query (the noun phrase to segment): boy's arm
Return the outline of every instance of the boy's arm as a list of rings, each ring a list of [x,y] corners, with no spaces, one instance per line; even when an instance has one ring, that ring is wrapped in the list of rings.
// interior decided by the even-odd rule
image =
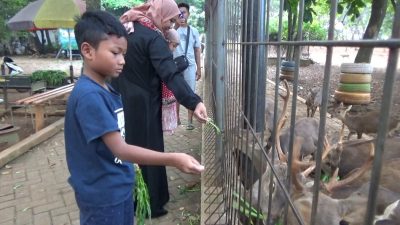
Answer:
[[[127,144],[121,136],[119,132],[115,131],[114,132],[110,132],[103,135],[102,138],[106,145],[112,152],[115,156],[124,161],[128,161],[142,165],[158,165],[173,166],[186,173],[199,173],[203,171],[204,167],[200,165],[198,161],[191,156],[183,153],[164,153],[155,151],[137,146]]]

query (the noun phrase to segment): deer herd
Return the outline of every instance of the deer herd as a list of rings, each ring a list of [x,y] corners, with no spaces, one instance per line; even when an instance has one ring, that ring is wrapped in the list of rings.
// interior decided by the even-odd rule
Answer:
[[[290,93],[288,83],[284,80],[286,95],[282,96],[283,105],[279,112],[275,135],[272,138],[273,115],[274,101],[267,98],[266,102],[264,148],[260,148],[255,145],[252,153],[250,145],[255,141],[239,135],[242,144],[233,151],[237,167],[237,173],[240,179],[245,198],[263,215],[268,215],[269,196],[271,199],[270,218],[258,219],[244,217],[240,218],[243,224],[274,224],[284,217],[284,206],[287,201],[283,190],[276,179],[278,179],[286,185],[289,172],[292,184],[288,192],[299,215],[306,224],[310,224],[311,217],[313,193],[312,194],[315,171],[315,154],[317,150],[319,120],[313,118],[317,108],[321,105],[321,91],[318,87],[311,89],[307,97],[307,117],[296,120],[294,129],[293,158],[290,171],[288,169],[288,156],[290,136],[290,130],[284,127],[287,116],[287,110]],[[342,123],[337,142],[331,143],[332,138],[325,135],[321,166],[321,173],[330,178],[325,182],[320,182],[319,198],[316,215],[316,225],[359,225],[364,224],[367,213],[367,206],[372,166],[375,153],[375,138],[362,139],[362,134],[376,134],[379,121],[379,112],[370,112],[353,115],[349,113],[351,106],[346,107],[340,104],[328,108],[328,112]],[[400,138],[389,134],[384,145],[382,169],[377,198],[377,204],[374,225],[400,225]],[[287,224],[292,225],[298,224],[294,211],[289,207],[287,218]],[[397,127],[400,119],[394,117],[390,119],[389,132]],[[265,158],[269,157],[275,170],[276,176],[271,180],[270,178],[272,171]],[[350,133],[345,141],[344,135],[346,126]],[[357,134],[357,139],[350,139],[353,134]],[[272,158],[272,153],[276,153],[277,157]]]

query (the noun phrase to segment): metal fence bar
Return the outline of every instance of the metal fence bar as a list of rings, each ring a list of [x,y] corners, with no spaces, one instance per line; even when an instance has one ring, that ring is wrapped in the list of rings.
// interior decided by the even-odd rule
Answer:
[[[400,48],[400,38],[393,38],[385,40],[346,40],[340,41],[336,40],[330,41],[287,41],[277,42],[273,41],[267,42],[226,42],[225,45],[278,45],[299,46],[303,46],[307,45],[312,46],[321,46],[344,47],[377,47]]]
[[[207,81],[212,87],[209,94],[215,119],[218,126],[223,129],[223,136],[207,135],[204,140],[214,142],[215,148],[205,150],[204,160],[213,162],[204,173],[211,178],[204,181],[205,187],[202,193],[207,193],[206,201],[210,204],[206,209],[209,214],[205,224],[272,224],[271,212],[277,189],[286,201],[284,213],[285,222],[287,222],[289,206],[292,219],[297,220],[299,224],[305,224],[302,217],[294,203],[297,197],[291,195],[290,173],[295,139],[295,130],[299,76],[300,51],[303,46],[321,46],[327,48],[322,89],[322,103],[320,110],[317,149],[315,157],[316,163],[311,212],[311,225],[317,224],[318,203],[319,201],[322,152],[326,130],[326,120],[333,51],[333,47],[382,47],[390,49],[384,92],[380,116],[386,120],[379,128],[367,213],[366,224],[372,225],[376,200],[385,136],[387,130],[391,98],[400,47],[399,23],[399,13],[396,14],[392,38],[388,40],[376,40],[338,41],[334,40],[334,24],[337,7],[337,0],[331,0],[329,32],[327,41],[302,41],[302,25],[305,0],[300,1],[298,20],[298,39],[293,41],[282,41],[282,20],[284,0],[280,0],[278,34],[277,41],[268,39],[271,0],[210,0],[210,20],[207,24],[210,38],[207,42],[207,65],[212,68],[207,70]],[[279,71],[281,64],[282,46],[290,46],[295,48],[295,59],[296,65],[294,73],[291,119],[289,130],[288,164],[287,175],[280,177],[275,160],[275,141],[272,142],[272,153],[267,153],[264,148],[265,110],[266,87],[265,77],[268,75],[263,64],[268,62],[262,55],[268,55],[268,46],[276,46],[277,60],[275,71],[274,112],[272,136],[276,137],[279,112]],[[246,214],[246,204],[256,208],[258,215],[262,214],[261,205],[268,195],[267,220],[262,221],[256,217]],[[258,181],[258,185],[251,185],[246,191],[245,182],[253,182]],[[262,190],[263,181],[268,182],[268,191]],[[258,167],[251,165],[258,156],[260,163]],[[268,13],[265,17],[265,3]],[[253,196],[257,190],[258,195]],[[278,189],[273,186],[277,184]],[[259,174],[255,174],[256,169]]]
[[[315,225],[318,206],[320,184],[321,170],[322,153],[324,140],[326,132],[326,121],[329,90],[329,82],[331,74],[332,59],[333,49],[330,45],[327,48],[327,53],[325,62],[324,75],[324,80],[322,90],[322,103],[320,109],[319,135],[318,137],[317,150],[315,160],[316,160],[315,173],[313,192],[312,206],[311,215],[311,225]],[[334,36],[334,29],[337,10],[337,0],[331,0],[331,5],[329,25],[328,32],[328,40],[333,40]]]
[[[380,114],[377,138],[375,146],[375,156],[371,176],[370,189],[368,199],[367,210],[368,214],[367,215],[365,225],[372,225],[374,221],[374,217],[376,205],[378,188],[379,184],[381,171],[382,167],[382,158],[384,149],[384,145],[386,140],[386,133],[387,133],[390,115],[390,111],[392,104],[392,97],[395,78],[399,56],[399,48],[391,48],[389,52],[389,56],[383,90],[383,97],[381,109]],[[400,38],[400,3],[398,2],[396,6],[396,13],[393,21],[392,38]]]

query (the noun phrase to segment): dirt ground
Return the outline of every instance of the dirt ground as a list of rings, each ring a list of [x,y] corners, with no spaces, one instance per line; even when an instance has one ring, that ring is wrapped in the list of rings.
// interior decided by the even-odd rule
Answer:
[[[325,66],[326,52],[326,48],[314,47],[310,48],[309,58],[313,60],[315,64],[305,67],[300,67],[299,82],[298,92],[299,96],[306,98],[309,89],[313,87],[322,87]],[[374,54],[371,63],[374,68],[372,75],[371,89],[372,99],[370,104],[356,107],[353,107],[352,111],[364,111],[379,110],[382,98],[388,55],[388,50],[379,48],[374,50]],[[357,48],[346,48],[343,47],[339,48],[334,48],[334,53],[332,62],[329,93],[332,101],[334,101],[334,93],[339,84],[340,72],[340,63],[346,63],[353,62],[357,52]],[[393,92],[392,101],[393,101],[392,108],[392,113],[397,116],[400,112],[400,65],[398,65]],[[275,66],[270,66],[268,69],[268,79],[274,79],[276,70]]]

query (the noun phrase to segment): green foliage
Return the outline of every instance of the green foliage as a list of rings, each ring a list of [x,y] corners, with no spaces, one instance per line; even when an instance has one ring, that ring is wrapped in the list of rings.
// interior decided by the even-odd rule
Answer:
[[[142,173],[140,167],[136,164],[134,164],[135,172],[135,183],[134,194],[136,201],[136,216],[135,214],[137,224],[140,225],[144,225],[145,223],[145,219],[147,215],[151,215],[150,200],[149,194],[146,183],[144,181]]]
[[[303,29],[304,39],[307,40],[326,40],[327,38],[327,29],[321,24],[317,21],[312,22],[314,23],[305,23]]]
[[[131,8],[131,7],[139,5],[145,2],[144,0],[101,0],[102,6],[106,8],[114,9],[127,8]]]
[[[312,23],[308,22],[303,24],[303,39],[308,40],[326,40],[327,36],[327,28],[323,27],[325,26],[318,21],[320,20],[314,20]],[[270,22],[269,30],[270,34],[270,38],[271,40],[275,40],[277,36],[278,30],[278,20],[277,18],[273,18]],[[282,40],[287,40],[288,35],[288,24],[287,20],[284,20],[282,24]]]
[[[57,86],[62,85],[64,81],[67,76],[66,72],[58,70],[39,70],[34,72],[33,71],[31,78],[32,81],[38,81],[42,80],[46,81],[47,85],[52,86]]]
[[[343,14],[350,17],[351,21],[355,21],[361,14],[361,10],[367,6],[365,0],[340,0],[338,4],[338,12],[339,14]]]
[[[6,25],[6,22],[13,16],[21,9],[24,7],[30,2],[35,1],[33,0],[18,0],[6,1],[2,0],[1,2],[0,13],[0,41],[4,41],[9,39],[12,33],[11,32]]]
[[[195,27],[199,32],[199,33],[203,33],[204,32],[205,20],[205,13],[204,0],[183,0],[179,1],[179,0],[177,2],[178,4],[182,2],[186,3],[190,5],[190,11],[189,24]]]

